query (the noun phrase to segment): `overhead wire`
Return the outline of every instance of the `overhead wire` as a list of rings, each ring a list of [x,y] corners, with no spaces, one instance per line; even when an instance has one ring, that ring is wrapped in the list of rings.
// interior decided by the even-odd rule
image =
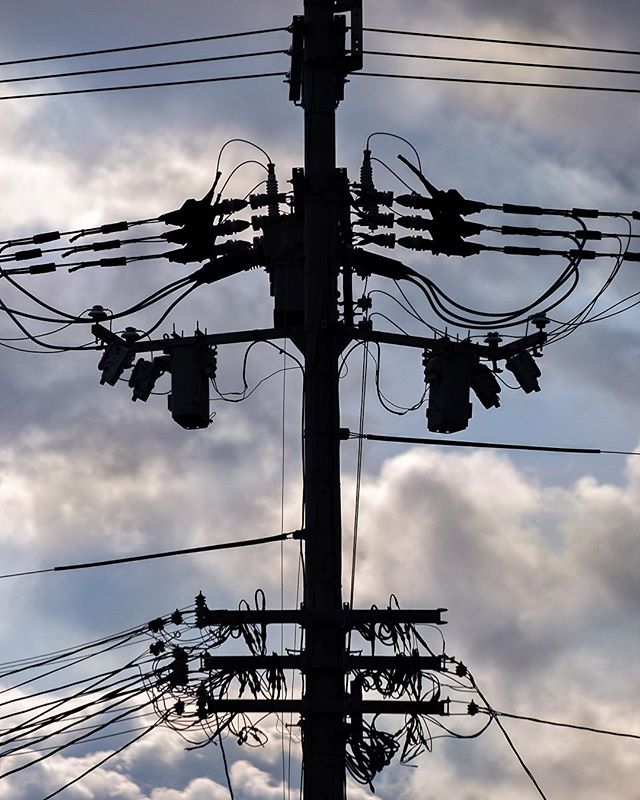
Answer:
[[[470,448],[515,450],[560,453],[571,453],[575,454],[639,456],[640,452],[620,450],[578,447],[567,447],[487,442],[477,442],[453,439],[397,436],[366,433],[362,436],[370,441],[393,442],[411,444],[419,444]],[[359,433],[350,432],[349,438],[354,439],[359,438]]]
[[[16,100],[23,99],[100,93],[180,86],[206,84],[229,81],[249,80],[261,78],[278,77],[286,77],[287,73],[282,71],[267,72],[238,75],[213,77],[172,81],[160,81],[147,83],[77,89],[72,89],[43,92],[32,92],[19,95],[10,95],[0,96],[0,101]]]
[[[461,57],[416,53],[405,53],[371,50],[364,50],[363,54],[368,55],[400,58],[404,58],[471,64],[478,64],[498,66],[511,66],[529,68],[576,71],[631,75],[640,75],[640,70],[632,69],[617,68],[562,64],[557,63],[529,62],[481,58]]]
[[[161,41],[124,46],[72,52],[59,54],[7,60],[0,62],[0,67],[11,66],[20,64],[102,55],[154,48],[184,45],[266,34],[276,32],[287,31],[288,27],[273,27],[261,29],[244,31]]]
[[[510,736],[502,724],[498,716],[491,713],[491,717],[496,723],[521,766],[527,776],[538,792],[542,800],[549,800],[540,785],[530,769],[524,761]],[[469,674],[469,679],[473,686],[476,690],[490,712],[493,712],[486,698],[478,686],[473,676]]]
[[[364,31],[369,32],[449,40],[477,42],[481,43],[500,44],[529,47],[533,47],[603,53],[618,55],[627,55],[636,56],[640,55],[640,51],[589,46],[573,45],[565,43],[554,43],[472,36],[401,30],[369,27],[363,27]]]
[[[351,74],[356,76],[391,79],[396,79],[466,84],[551,89],[584,91],[620,94],[640,94],[640,89],[608,86],[595,86],[575,84],[567,84],[543,82],[533,82],[491,79],[481,79],[447,76],[415,75],[365,71],[358,71]],[[5,99],[0,96],[0,100]]]
[[[0,78],[0,84],[5,84],[26,82],[101,74],[107,74],[138,70],[162,68],[207,63],[221,61],[277,55],[281,54],[286,55],[288,50],[272,50],[222,55],[180,60],[109,67],[37,75],[6,78]]]
[[[640,740],[640,734],[631,733],[599,728],[593,726],[554,721],[540,718],[500,711],[479,708],[479,712],[490,713],[495,716],[503,717],[511,719],[526,721],[549,726],[556,727],[616,737]]]
[[[47,572],[58,572],[84,569],[150,560],[227,549],[239,548],[295,538],[298,532],[290,532],[270,536],[217,544],[200,546],[191,548],[183,548],[175,550],[97,561],[56,566],[49,568],[0,575],[0,579],[19,577],[27,575],[40,574]]]

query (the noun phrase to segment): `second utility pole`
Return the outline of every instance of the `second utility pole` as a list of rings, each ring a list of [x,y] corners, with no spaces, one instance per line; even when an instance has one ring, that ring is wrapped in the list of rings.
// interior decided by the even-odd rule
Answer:
[[[334,622],[342,610],[340,465],[338,363],[340,348],[337,326],[338,316],[337,211],[335,114],[337,102],[338,59],[333,0],[304,0],[304,58],[302,103],[304,110],[305,144],[304,210],[305,294],[304,469],[305,549],[304,606],[308,621],[305,633],[306,684],[303,736],[304,800],[343,800],[345,792],[345,681],[343,668],[345,639],[343,626]],[[333,615],[333,623],[326,621]]]

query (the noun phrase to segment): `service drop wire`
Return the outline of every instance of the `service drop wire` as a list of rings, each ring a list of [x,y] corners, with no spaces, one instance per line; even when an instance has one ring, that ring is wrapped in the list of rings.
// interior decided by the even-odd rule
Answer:
[[[118,755],[133,744],[138,741],[159,726],[165,720],[159,719],[148,727],[143,732],[112,752],[108,754],[99,761],[74,778],[70,780],[58,789],[43,798],[43,800],[50,800],[57,795],[79,781],[111,759]]]
[[[69,648],[65,648],[40,655],[0,663],[0,667],[4,668],[4,672],[0,672],[0,680],[12,675],[33,669],[39,668],[57,662],[74,659],[77,654],[90,650],[111,645],[128,644],[137,637],[144,636],[148,631],[147,624],[135,626],[117,633]],[[100,655],[112,648],[107,646],[106,650],[99,650],[96,655]]]
[[[618,237],[619,247],[619,252],[611,271],[601,287],[591,301],[580,311],[567,321],[563,323],[555,330],[551,332],[550,337],[551,341],[557,341],[569,335],[582,325],[594,321],[599,321],[600,314],[589,317],[589,313],[594,309],[598,301],[604,294],[617,276],[622,266],[631,241],[631,232],[632,228],[630,220],[625,217],[621,217],[627,223],[628,229],[628,234],[626,237],[626,245],[623,244],[622,238]]]
[[[75,727],[78,722],[84,722],[108,712],[139,695],[146,693],[146,689],[141,676],[137,676],[135,684],[130,681],[129,685],[111,691],[99,698],[92,697],[92,693],[82,693],[67,699],[51,702],[53,709],[60,708],[75,701],[76,705],[72,707],[47,716],[42,712],[7,730],[6,734],[17,733],[18,735],[3,741],[1,746],[5,746],[15,741],[21,739],[24,733],[31,733],[43,730],[53,725],[57,725],[70,718],[71,722],[62,727],[57,727],[55,733],[63,733]],[[104,708],[95,707],[104,704],[112,700],[117,701]],[[91,711],[80,717],[74,715],[87,709]],[[83,696],[89,698],[83,703],[77,703]],[[49,734],[45,734],[41,740],[49,738]],[[47,704],[41,704],[37,709]],[[16,716],[15,713],[8,716]]]
[[[542,304],[571,278],[573,278],[571,285],[559,298],[549,305],[545,305],[545,310],[550,310],[558,306],[572,294],[579,282],[578,259],[571,259],[569,263],[558,279],[543,294],[526,306],[511,312],[506,312],[500,315],[468,309],[447,297],[447,302],[456,307],[487,318],[486,322],[457,314],[450,309],[446,308],[436,293],[432,293],[434,286],[431,281],[413,270],[405,279],[419,288],[438,317],[450,325],[467,328],[482,329],[508,328],[523,324],[526,320],[520,318]],[[446,297],[439,289],[439,293]]]
[[[438,296],[440,296],[457,309],[481,317],[493,318],[496,324],[500,325],[530,312],[537,306],[543,303],[557,291],[573,276],[574,281],[567,293],[548,308],[553,308],[567,298],[576,287],[579,279],[578,269],[580,262],[579,252],[584,249],[585,243],[578,243],[578,254],[569,257],[569,262],[560,275],[548,289],[534,301],[528,305],[510,312],[486,312],[472,309],[458,303],[451,298],[429,279],[414,270],[410,270],[411,277],[406,279],[414,283],[416,278],[433,292],[434,301],[443,312],[473,327],[495,327],[495,323],[483,324],[479,321],[476,325],[468,318],[462,317],[445,308]],[[450,324],[459,324],[454,321]]]
[[[471,673],[468,673],[469,680],[486,706],[490,716],[490,721],[495,721],[512,751],[523,769],[543,800],[548,800],[532,772],[525,763],[506,730],[502,724],[498,716],[493,710],[487,699],[478,686]]]
[[[25,764],[0,774],[0,779],[5,778],[43,761],[71,746],[80,742],[87,737],[85,733],[67,742]],[[146,700],[145,702],[124,711],[116,715],[102,724],[95,727],[93,732],[96,733],[107,728],[110,725],[129,716],[132,711],[136,712],[152,704],[153,700]]]
[[[366,148],[370,150],[370,142],[373,137],[378,136],[384,136],[396,139],[401,141],[408,145],[413,152],[415,156],[418,168],[422,173],[422,166],[419,153],[413,144],[407,139],[397,134],[385,131],[375,131],[368,135],[366,142]]]
[[[525,307],[508,312],[486,312],[469,308],[453,300],[427,277],[408,267],[407,272],[403,279],[417,286],[425,296],[429,304],[438,317],[448,324],[461,327],[478,328],[512,327],[524,321],[516,319],[526,314],[551,296],[557,291],[573,276],[573,282],[568,291],[548,308],[554,308],[566,299],[576,288],[579,279],[578,266],[580,261],[577,255],[570,258],[569,263],[562,273],[546,291],[534,301]],[[487,318],[486,322],[459,315],[446,307],[441,298],[456,308],[474,315]]]
[[[21,723],[12,730],[19,734],[0,743],[1,748],[20,741],[24,732],[31,733],[44,730],[53,725],[57,725],[71,717],[71,721],[33,740],[37,743],[45,742],[53,736],[65,734],[76,728],[78,722],[84,722],[99,717],[120,706],[139,695],[146,694],[146,689],[141,676],[137,676],[135,682],[131,681],[119,690],[114,689],[102,697],[94,698],[87,691],[88,701],[52,716],[41,719],[35,724]],[[57,707],[68,704],[79,699],[83,695],[78,695],[60,701]],[[6,755],[24,749],[25,745],[18,744],[13,748],[7,750]],[[79,718],[72,716],[86,709],[95,709]],[[112,700],[116,701],[103,708],[95,708]],[[141,706],[133,710],[140,710]]]
[[[221,160],[224,150],[233,143],[241,143],[246,144],[254,148],[264,155],[268,162],[273,164],[272,160],[266,150],[252,141],[244,138],[231,138],[223,144],[219,152],[216,164],[216,173],[219,173]]]

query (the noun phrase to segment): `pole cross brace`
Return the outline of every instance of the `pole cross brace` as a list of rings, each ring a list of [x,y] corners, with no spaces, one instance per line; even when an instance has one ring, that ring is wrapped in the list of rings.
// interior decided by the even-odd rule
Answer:
[[[372,714],[376,715],[385,714],[442,716],[449,716],[449,700],[404,701],[400,700],[364,700],[354,705],[348,697],[343,707],[331,702],[331,698],[326,698],[316,707],[311,707],[304,699],[286,700],[269,700],[228,699],[218,700],[214,698],[211,703],[212,713],[300,713],[304,717],[305,713],[348,714],[355,713]]]
[[[442,618],[442,613],[448,609],[442,608],[427,610],[390,609],[369,609],[357,610],[347,609],[332,611],[312,611],[304,609],[292,610],[266,609],[228,610],[203,608],[198,611],[198,626],[205,627],[220,625],[262,624],[295,624],[307,627],[314,625],[342,626],[346,629],[352,629],[364,624],[400,624],[404,623],[415,624],[433,624],[442,625],[447,623]]]
[[[403,670],[415,672],[420,671],[443,671],[445,666],[445,657],[416,655],[368,656],[349,654],[337,659],[320,655],[297,655],[231,656],[203,654],[202,659],[202,670],[263,670],[276,667],[307,672],[313,669],[325,670],[330,669],[346,672],[357,670]]]

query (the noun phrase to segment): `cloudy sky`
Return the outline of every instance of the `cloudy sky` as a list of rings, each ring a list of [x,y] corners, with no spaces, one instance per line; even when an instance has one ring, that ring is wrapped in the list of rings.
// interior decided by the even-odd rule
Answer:
[[[638,661],[640,459],[614,455],[558,455],[368,443],[364,450],[356,597],[357,605],[384,604],[393,591],[405,607],[447,607],[447,651],[467,664],[493,706],[505,712],[640,734],[634,664]],[[300,375],[295,369],[276,375],[242,403],[214,402],[215,421],[207,431],[184,431],[171,421],[164,396],[132,405],[126,385],[100,386],[96,353],[31,353],[3,347],[0,401],[0,501],[3,574],[277,533],[300,526]],[[220,147],[230,138],[250,139],[270,154],[282,187],[302,160],[302,112],[290,104],[282,77],[130,91],[0,100],[0,240],[155,216],[210,188]],[[640,207],[636,95],[352,76],[338,114],[338,160],[355,180],[368,134],[389,131],[411,140],[432,183],[478,200],[627,211]],[[285,545],[77,572],[49,573],[0,580],[2,662],[80,645],[186,605],[202,589],[211,606],[233,607],[262,587],[270,607],[296,602],[297,546]],[[640,324],[635,310],[582,327],[544,352],[540,394],[503,390],[501,409],[475,408],[466,439],[633,451],[638,444]],[[292,0],[218,2],[1,0],[2,61],[257,29],[286,27],[302,5]],[[366,27],[634,50],[640,9],[632,2],[460,0],[365,0]],[[638,800],[639,742],[506,719],[505,726],[547,796]],[[228,794],[218,747],[189,751],[175,733],[158,729],[62,794],[72,800],[223,800]],[[376,797],[401,800],[536,798],[537,794],[495,724],[476,740],[437,739],[415,769],[392,767],[376,782]],[[540,294],[562,269],[561,261],[488,254],[469,259],[425,257],[398,250],[395,255],[430,277],[458,301],[486,310],[524,306]],[[45,301],[75,316],[96,303],[121,310],[186,273],[186,268],[161,261],[145,261],[123,268],[23,277],[20,283]],[[272,324],[268,281],[263,271],[253,271],[191,294],[156,332],[253,328]],[[638,57],[370,33],[365,34],[366,50],[640,70]],[[367,56],[364,67],[371,72],[639,88],[638,76]],[[281,31],[250,38],[71,60],[0,66],[0,79],[288,48],[290,35]],[[81,88],[288,70],[283,53],[237,61],[0,85],[0,96]],[[283,773],[279,735],[274,726],[266,749],[228,748],[235,798],[251,800],[298,793],[299,761]],[[64,752],[0,782],[0,800],[39,800],[108,755],[109,739]],[[424,389],[419,353],[382,350],[381,385],[386,396],[398,405],[412,406]],[[370,379],[365,430],[377,433],[425,436],[425,408],[398,418],[382,410]],[[553,317],[563,321],[592,298],[609,273],[611,260],[585,262],[576,294]],[[343,388],[343,425],[357,429],[362,358],[355,350]],[[218,386],[226,393],[241,390],[243,346],[220,348]],[[350,548],[354,505],[355,444],[343,444],[345,552]],[[248,356],[249,385],[283,367],[283,356],[260,344]],[[635,263],[626,262],[598,308],[604,308],[638,291]],[[226,196],[241,197],[262,179],[261,167],[249,163],[231,178]],[[264,156],[239,142],[226,148],[220,161],[225,180],[239,162]],[[397,170],[396,154],[410,149],[381,135],[370,142],[375,155]],[[373,295],[374,309],[411,328],[411,318],[382,295]],[[157,320],[167,300],[125,321],[144,330]],[[37,307],[4,283],[2,303],[33,313]],[[0,322],[3,344],[29,348],[12,322]],[[405,191],[389,171],[375,164],[379,187]],[[91,337],[75,328],[49,340],[80,345]],[[620,219],[596,220],[598,230],[625,231]],[[354,800],[371,795],[355,785],[348,794]],[[35,334],[50,329],[33,321]]]

